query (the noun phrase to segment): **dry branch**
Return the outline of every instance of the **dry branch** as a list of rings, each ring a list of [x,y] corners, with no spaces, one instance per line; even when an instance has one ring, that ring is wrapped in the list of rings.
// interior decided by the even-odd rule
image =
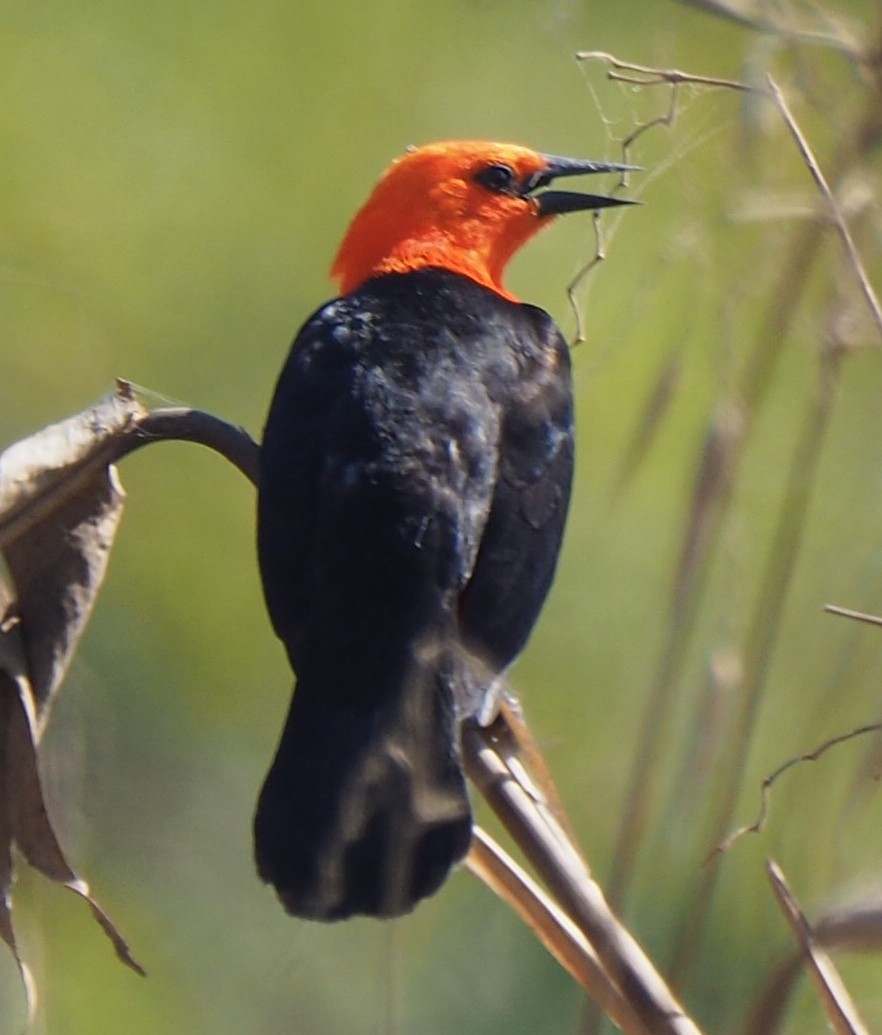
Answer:
[[[753,822],[740,827],[714,846],[707,858],[706,863],[729,851],[736,842],[746,835],[761,832],[767,820],[771,805],[771,787],[787,771],[798,764],[816,761],[832,747],[868,733],[882,731],[882,723],[872,723],[830,738],[814,749],[787,760],[762,780],[760,791],[760,807],[756,818]]]
[[[463,729],[463,748],[466,770],[480,792],[533,866],[554,899],[585,935],[609,977],[629,1003],[647,1031],[657,1034],[698,1035],[699,1029],[685,1013],[662,978],[634,939],[610,909],[598,884],[592,879],[578,850],[569,839],[548,808],[529,791],[511,771],[495,748],[493,726],[488,731],[468,723]]]
[[[645,1035],[649,1031],[621,991],[608,975],[589,942],[576,925],[523,869],[481,828],[476,827],[466,865],[485,885],[502,899],[533,931],[548,951],[623,1032]]]
[[[770,860],[767,864],[767,871],[777,901],[794,937],[802,950],[803,958],[816,989],[828,1022],[837,1035],[870,1035],[860,1016],[845,986],[827,954],[818,945],[808,921],[800,909],[779,867]]]
[[[832,221],[841,239],[851,266],[864,297],[870,309],[879,332],[882,337],[882,308],[867,275],[864,265],[839,205],[804,134],[795,120],[779,87],[772,77],[768,75],[767,80],[771,96],[799,150],[808,169],[826,205]]]
[[[829,613],[879,626],[882,626],[882,616],[861,612],[830,604],[826,604],[823,609]]]

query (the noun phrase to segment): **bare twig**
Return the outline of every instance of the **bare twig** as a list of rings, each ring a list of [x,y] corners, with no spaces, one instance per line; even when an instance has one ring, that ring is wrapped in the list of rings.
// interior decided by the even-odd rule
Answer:
[[[860,1016],[845,986],[827,954],[818,945],[811,927],[798,905],[779,867],[771,859],[767,864],[767,871],[776,899],[789,926],[802,951],[804,962],[815,986],[828,1022],[837,1035],[869,1035],[869,1031]]]
[[[831,604],[827,604],[823,606],[825,611],[832,614],[876,625],[882,626],[882,616],[857,611]]]
[[[879,331],[882,337],[882,308],[868,277],[861,258],[841,210],[811,149],[805,136],[796,122],[778,85],[772,77],[768,76],[769,95],[777,107],[803,158],[828,209],[832,221],[838,232],[859,285],[870,309]]]
[[[595,239],[595,251],[593,256],[581,266],[566,287],[567,298],[576,322],[576,333],[572,343],[573,347],[585,343],[584,321],[581,309],[576,298],[576,292],[586,278],[606,257],[605,247],[600,218],[600,213],[597,211],[592,214]]]
[[[871,723],[830,738],[812,750],[789,759],[763,779],[760,790],[760,808],[756,819],[751,823],[740,827],[715,846],[708,855],[706,862],[729,851],[734,844],[744,836],[748,834],[761,832],[765,825],[770,810],[772,785],[788,770],[801,763],[816,761],[832,747],[866,734],[882,730],[882,723]]]
[[[517,774],[525,768],[538,786],[537,799],[544,803],[571,841],[575,843],[576,838],[563,805],[561,797],[548,765],[530,728],[516,700],[507,696],[501,701],[500,712],[503,722],[499,727],[510,737],[510,746],[500,737],[496,737],[496,748],[508,768]]]
[[[757,92],[757,88],[740,81],[686,72],[675,69],[662,69],[623,60],[608,52],[591,50],[577,52],[576,56],[577,60],[593,60],[602,61],[612,66],[607,76],[611,80],[641,86],[670,85],[674,86],[684,84],[714,88],[724,88],[747,92]]]
[[[607,973],[628,1001],[645,1029],[654,1034],[698,1035],[698,1028],[685,1013],[640,947],[611,911],[600,888],[591,878],[579,853],[550,812],[515,777],[495,749],[493,728],[486,730],[468,723],[463,729],[463,753],[468,774],[534,867],[552,895],[588,939]]]
[[[672,69],[662,69],[625,61],[608,52],[598,51],[583,51],[576,54],[577,60],[600,60],[612,66],[607,76],[612,80],[645,87],[669,84],[673,89],[682,84],[708,88],[720,88],[757,94],[766,97],[776,106],[802,157],[827,207],[831,219],[841,239],[861,290],[882,337],[882,308],[870,281],[841,209],[805,136],[795,119],[780,88],[771,75],[766,77],[767,89],[741,81],[709,76]],[[665,116],[661,116],[641,126],[629,138],[628,143],[651,126],[659,124],[669,125],[673,119],[673,109]],[[587,265],[585,272],[604,256],[600,255]]]
[[[622,149],[623,155],[628,155],[633,145],[644,133],[657,126],[672,127],[676,116],[679,93],[679,84],[675,82],[671,84],[668,111],[641,123],[637,124],[630,134],[622,142]]]
[[[576,925],[523,869],[480,827],[475,827],[472,846],[466,860],[467,867],[504,901],[533,931],[545,947],[623,1032],[646,1035],[648,1029],[604,969],[591,945]]]
[[[253,483],[257,485],[259,447],[245,430],[204,411],[183,407],[157,409],[146,413],[135,420],[125,434],[112,442],[110,463],[148,444],[162,440],[174,440],[189,441],[206,446],[222,455]],[[132,392],[131,383],[120,379],[117,383],[117,391],[123,394]]]

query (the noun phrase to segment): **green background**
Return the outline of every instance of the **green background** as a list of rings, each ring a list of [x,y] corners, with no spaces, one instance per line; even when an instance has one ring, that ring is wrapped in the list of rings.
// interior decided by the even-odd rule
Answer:
[[[603,65],[576,62],[577,49],[604,49],[634,61],[741,79],[774,70],[826,166],[873,102],[866,72],[825,47],[793,48],[682,4],[628,0],[408,0],[328,4],[0,0],[0,444],[85,407],[123,376],[149,389],[148,403],[186,402],[259,432],[274,380],[296,328],[333,291],[325,275],[348,220],[388,161],[411,143],[470,137],[517,141],[551,152],[614,160],[637,123],[668,111],[669,93],[607,82]],[[581,993],[499,902],[463,871],[405,921],[318,926],[288,919],[252,871],[250,813],[286,712],[291,676],[264,614],[253,557],[253,493],[236,471],[197,447],[168,443],[126,459],[120,471],[130,499],[105,588],[45,740],[44,769],[54,817],[67,849],[150,973],[144,982],[121,967],[80,901],[26,871],[16,887],[17,930],[42,992],[37,1033],[229,1033],[578,1031]],[[577,489],[559,579],[513,680],[601,882],[608,880],[632,759],[670,617],[673,580],[707,425],[722,404],[739,409],[737,387],[794,258],[793,241],[819,197],[773,109],[755,97],[683,88],[673,125],[647,131],[631,153],[645,168],[629,189],[645,206],[605,217],[607,259],[578,291],[588,338],[574,353],[580,439]],[[740,683],[712,675],[737,669],[768,561],[787,550],[771,543],[793,454],[817,391],[820,348],[838,331],[849,346],[806,508],[806,527],[757,713],[735,824],[754,818],[761,776],[824,739],[880,717],[881,631],[822,614],[824,601],[882,611],[882,370],[878,338],[832,234],[816,260],[786,339],[752,427],[663,733],[664,748],[647,797],[651,820],[623,914],[661,966],[668,967],[702,872],[734,731]],[[877,755],[860,739],[789,775],[776,787],[768,829],[727,856],[683,998],[709,1032],[736,1031],[765,976],[791,944],[764,877],[763,858],[774,855],[812,916],[838,896],[860,896],[879,882],[882,845]],[[590,219],[573,215],[532,242],[511,268],[510,288],[551,311],[573,337],[565,284],[596,249]],[[843,183],[871,276],[878,276],[878,168],[872,150]],[[878,960],[843,958],[843,972],[870,1025],[882,1026]],[[0,954],[0,1035],[21,1031],[23,1008],[13,965]],[[862,44],[872,42],[874,4],[855,2],[835,8]],[[815,998],[803,987],[790,1022],[792,1031],[824,1030]],[[652,398],[666,371],[676,373],[666,407],[654,417]]]

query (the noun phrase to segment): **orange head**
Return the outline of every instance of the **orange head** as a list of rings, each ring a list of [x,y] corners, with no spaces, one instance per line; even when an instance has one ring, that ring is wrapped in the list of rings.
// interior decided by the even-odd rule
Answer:
[[[623,172],[634,166],[554,157],[511,144],[458,141],[428,145],[408,152],[390,166],[351,223],[330,272],[345,295],[372,276],[438,266],[465,275],[511,299],[500,282],[506,266],[516,251],[557,214],[629,203],[622,199],[563,191],[538,192],[556,177],[597,172]]]

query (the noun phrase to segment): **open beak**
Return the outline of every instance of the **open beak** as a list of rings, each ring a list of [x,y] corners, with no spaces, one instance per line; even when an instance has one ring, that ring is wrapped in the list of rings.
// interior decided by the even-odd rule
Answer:
[[[558,177],[600,173],[622,173],[630,171],[639,171],[640,167],[635,165],[576,159],[549,155],[542,155],[546,162],[545,167],[532,175],[521,185],[522,196],[534,198],[537,204],[539,216],[545,217],[578,211],[638,203],[621,198],[568,191],[546,190],[535,194]]]

